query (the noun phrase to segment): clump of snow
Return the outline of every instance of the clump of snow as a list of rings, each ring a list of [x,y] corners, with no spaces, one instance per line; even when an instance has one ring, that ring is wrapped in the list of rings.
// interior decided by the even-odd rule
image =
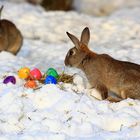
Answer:
[[[29,139],[32,140],[44,139],[51,140],[55,139],[62,140],[80,140],[103,139],[107,140],[110,139],[114,140],[119,139],[136,139],[140,138],[140,101],[130,99],[124,100],[118,103],[111,103],[105,100],[104,101],[100,101],[93,97],[89,99],[89,95],[91,91],[95,95],[96,91],[90,89],[83,73],[79,70],[71,68],[66,68],[64,65],[64,59],[67,52],[73,45],[65,34],[65,31],[70,31],[78,37],[85,26],[89,26],[91,33],[91,41],[89,45],[91,49],[99,53],[107,53],[118,59],[132,61],[140,64],[139,54],[140,50],[140,22],[139,17],[140,7],[132,10],[122,10],[115,13],[110,16],[101,18],[97,18],[73,12],[46,12],[39,6],[34,7],[26,3],[20,4],[1,2],[5,7],[2,16],[11,20],[15,23],[22,32],[24,39],[24,44],[17,56],[15,56],[7,52],[1,52],[0,55],[0,133],[0,139],[25,140]],[[42,85],[42,87],[36,90],[24,88],[25,81],[21,79],[17,76],[17,71],[24,66],[31,68],[37,67],[44,73],[50,67],[54,67],[61,74],[65,68],[65,73],[74,75],[74,84],[67,84],[61,83],[57,85]],[[17,81],[16,86],[10,83],[6,85],[3,84],[4,76],[14,75]]]

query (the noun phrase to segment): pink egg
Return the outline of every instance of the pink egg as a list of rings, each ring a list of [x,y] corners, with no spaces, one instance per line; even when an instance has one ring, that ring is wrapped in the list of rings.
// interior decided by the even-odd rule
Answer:
[[[35,68],[34,69],[30,71],[30,77],[33,79],[40,80],[42,76],[42,75],[39,69]]]

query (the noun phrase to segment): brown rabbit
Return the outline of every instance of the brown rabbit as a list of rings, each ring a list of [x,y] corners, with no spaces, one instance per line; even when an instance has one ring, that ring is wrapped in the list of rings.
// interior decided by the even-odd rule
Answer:
[[[123,99],[130,98],[136,99],[140,99],[140,65],[124,61],[121,61],[117,60],[106,54],[98,54],[89,50],[88,45],[88,44],[90,37],[90,33],[88,28],[86,27],[82,32],[80,41],[73,35],[67,32],[68,37],[70,38],[73,43],[74,43],[75,47],[71,48],[68,52],[65,59],[65,65],[67,66],[76,67],[82,70],[86,75],[89,82],[92,86],[94,88],[99,92],[102,98],[103,99],[107,99],[106,98],[111,101],[119,101]],[[112,97],[108,97],[108,91],[111,91],[115,93],[119,98]]]
[[[17,54],[17,53],[20,49],[22,45],[23,39],[23,38],[20,32],[16,27],[15,24],[14,24],[10,21],[5,19],[1,19],[3,20],[0,20],[0,51],[7,51],[13,53],[13,54]],[[1,11],[3,7],[0,10]]]

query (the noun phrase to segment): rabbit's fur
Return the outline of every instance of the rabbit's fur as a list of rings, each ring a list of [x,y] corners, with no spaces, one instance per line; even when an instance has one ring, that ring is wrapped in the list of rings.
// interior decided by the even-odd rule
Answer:
[[[20,49],[22,45],[23,39],[23,38],[20,32],[15,25],[16,24],[14,24],[10,21],[5,19],[1,19],[3,20],[0,20],[0,51],[6,51],[10,52],[14,54],[18,54],[17,53]]]
[[[67,32],[68,37],[70,38],[73,43],[74,43],[75,47],[71,48],[68,52],[65,59],[65,65],[67,66],[76,67],[82,70],[85,74],[89,82],[92,86],[94,88],[98,90],[101,96],[103,100],[104,99],[108,98],[108,100],[113,101],[119,101],[123,99],[130,98],[136,99],[140,99],[140,65],[124,61],[121,61],[117,60],[106,54],[98,54],[89,50],[88,45],[88,44],[90,37],[90,33],[88,28],[86,27],[82,32],[80,41],[73,35]],[[108,97],[108,91],[111,91],[115,93],[119,98]]]

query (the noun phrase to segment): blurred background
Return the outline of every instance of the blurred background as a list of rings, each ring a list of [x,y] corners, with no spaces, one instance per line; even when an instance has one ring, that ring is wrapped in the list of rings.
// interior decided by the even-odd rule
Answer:
[[[140,0],[0,0],[0,5],[4,5],[4,7],[1,18],[5,18],[10,20],[14,22],[20,30],[24,38],[24,43],[21,50],[18,54],[18,56],[32,62],[34,65],[43,69],[45,64],[49,67],[54,67],[61,70],[61,69],[64,64],[64,58],[69,48],[73,45],[70,40],[67,36],[65,32],[68,31],[74,34],[78,37],[80,37],[81,32],[86,26],[89,27],[91,35],[89,45],[90,49],[98,53],[106,53],[119,60],[131,61],[136,63],[140,63],[139,55],[140,53]],[[53,63],[47,63],[52,61],[53,59]],[[38,54],[41,54],[41,58]]]
[[[123,8],[128,8],[139,7],[140,5],[140,0],[8,0],[7,1],[11,2],[15,2],[18,3],[25,2],[25,1],[30,3],[34,5],[41,5],[47,10],[66,10],[64,11],[72,10],[76,10],[76,11],[92,15],[97,16],[105,16],[110,14],[116,10]],[[5,1],[7,0],[1,0],[0,1]]]

